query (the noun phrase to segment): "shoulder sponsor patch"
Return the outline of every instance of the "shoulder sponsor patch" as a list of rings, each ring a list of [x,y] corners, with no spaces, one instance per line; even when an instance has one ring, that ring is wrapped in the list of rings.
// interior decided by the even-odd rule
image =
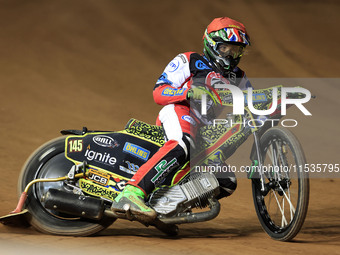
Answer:
[[[126,142],[124,146],[123,151],[132,155],[144,161],[147,161],[150,155],[150,151],[137,145],[132,143]]]
[[[175,58],[175,59],[170,62],[167,67],[167,71],[169,72],[173,72],[177,70],[179,66],[179,60]]]

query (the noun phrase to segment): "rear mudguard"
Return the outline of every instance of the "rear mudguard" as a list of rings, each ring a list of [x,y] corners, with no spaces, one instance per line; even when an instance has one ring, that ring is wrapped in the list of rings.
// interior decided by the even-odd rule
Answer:
[[[86,193],[94,196],[106,198],[112,200],[124,189],[125,185],[140,167],[143,164],[157,152],[160,147],[164,144],[163,131],[161,127],[151,125],[131,118],[124,130],[115,132],[111,131],[88,131],[85,127],[82,131],[78,130],[65,130],[61,133],[68,134],[76,134],[68,136],[65,140],[65,155],[67,159],[78,165],[85,161],[88,164],[86,177],[79,180],[79,187]]]

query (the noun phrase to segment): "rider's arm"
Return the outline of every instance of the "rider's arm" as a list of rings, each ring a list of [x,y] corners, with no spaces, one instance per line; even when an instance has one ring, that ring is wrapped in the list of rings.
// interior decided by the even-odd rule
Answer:
[[[157,81],[153,91],[153,96],[156,103],[161,105],[165,105],[173,103],[178,103],[187,100],[187,94],[189,89],[183,85],[190,80],[192,74],[190,73],[189,63],[191,52],[187,52],[189,53],[180,54],[173,59],[166,67],[164,71]]]

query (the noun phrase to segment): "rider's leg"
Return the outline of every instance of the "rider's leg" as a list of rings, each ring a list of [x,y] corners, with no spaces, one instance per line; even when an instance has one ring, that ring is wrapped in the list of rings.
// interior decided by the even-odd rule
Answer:
[[[152,192],[156,185],[162,182],[169,173],[183,165],[187,162],[189,155],[189,151],[191,139],[189,135],[190,133],[190,123],[188,120],[189,114],[189,107],[171,104],[164,107],[160,112],[159,119],[164,129],[167,141],[159,150],[159,151],[144,164],[140,168],[127,184],[126,188],[124,190],[115,200],[112,206],[112,211],[124,211],[124,207],[129,209],[136,219],[145,223],[152,221],[156,216],[155,212],[144,204],[144,199]],[[188,117],[182,118],[184,116],[188,116]]]

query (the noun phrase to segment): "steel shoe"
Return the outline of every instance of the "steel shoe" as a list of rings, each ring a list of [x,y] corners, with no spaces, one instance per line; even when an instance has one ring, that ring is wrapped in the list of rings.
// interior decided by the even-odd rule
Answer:
[[[118,215],[125,215],[126,218],[130,220],[136,220],[142,223],[146,224],[150,223],[155,219],[157,215],[155,211],[151,208],[145,205],[144,198],[144,194],[142,190],[138,188],[131,185],[127,185],[123,191],[123,192],[118,195],[115,199],[111,207],[111,210]]]

